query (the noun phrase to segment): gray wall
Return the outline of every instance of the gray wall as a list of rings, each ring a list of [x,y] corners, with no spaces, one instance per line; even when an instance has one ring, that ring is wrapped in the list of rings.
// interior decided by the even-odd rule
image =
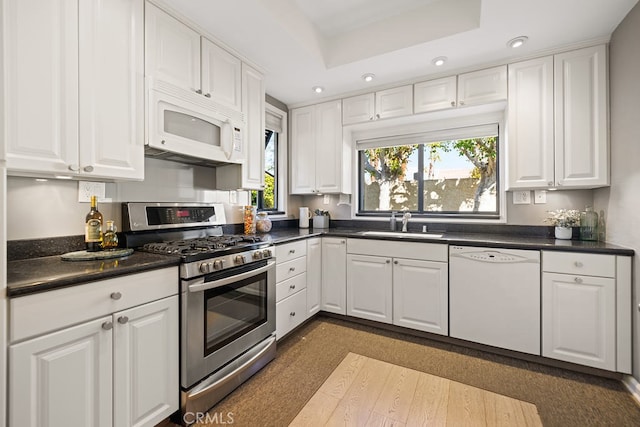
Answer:
[[[611,131],[610,135],[611,147],[611,188],[596,190],[594,196],[596,210],[603,209],[608,213],[607,226],[608,241],[632,248],[640,255],[640,89],[640,7],[638,3],[614,32],[610,44],[610,103]],[[640,284],[637,273],[633,275],[633,285],[634,292],[632,304],[633,308],[634,344],[633,372],[636,379],[640,380],[640,321],[637,308],[640,301]],[[640,256],[635,256],[634,272],[639,272]]]

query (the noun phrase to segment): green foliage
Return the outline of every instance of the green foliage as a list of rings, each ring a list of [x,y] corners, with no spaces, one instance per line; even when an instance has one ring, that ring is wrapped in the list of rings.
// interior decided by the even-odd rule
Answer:
[[[378,148],[365,150],[365,171],[369,173],[373,180],[380,181],[393,181],[404,178],[409,157],[418,147],[418,145],[410,145],[408,146],[399,146]]]
[[[268,173],[265,173],[265,188],[263,191],[263,209],[273,209],[275,206],[275,180],[274,176]]]

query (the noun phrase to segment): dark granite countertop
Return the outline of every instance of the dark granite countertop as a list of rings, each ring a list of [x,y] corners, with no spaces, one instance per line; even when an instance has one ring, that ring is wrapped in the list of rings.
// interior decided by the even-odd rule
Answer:
[[[63,261],[59,255],[11,261],[7,262],[7,297],[16,297],[94,281],[177,265],[179,264],[179,257],[153,254],[142,252],[135,252],[131,255],[123,258],[92,261]],[[176,274],[176,287],[178,283],[178,278]]]
[[[273,243],[279,244],[315,236],[330,236],[382,240],[406,241],[471,246],[485,246],[510,249],[552,250],[563,251],[592,253],[633,256],[634,250],[604,242],[571,240],[562,240],[532,235],[523,235],[488,233],[444,232],[441,238],[437,239],[385,236],[366,236],[362,234],[366,231],[360,228],[339,228],[324,229],[277,229],[266,235]]]

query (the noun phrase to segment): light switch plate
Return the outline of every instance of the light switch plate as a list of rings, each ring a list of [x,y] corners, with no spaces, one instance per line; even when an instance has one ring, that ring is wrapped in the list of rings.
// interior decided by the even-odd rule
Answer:
[[[78,202],[90,202],[93,195],[97,196],[99,201],[103,201],[105,198],[105,190],[106,186],[104,182],[100,182],[78,181]]]
[[[530,204],[531,202],[531,192],[528,190],[524,191],[514,191],[513,194],[513,204]]]

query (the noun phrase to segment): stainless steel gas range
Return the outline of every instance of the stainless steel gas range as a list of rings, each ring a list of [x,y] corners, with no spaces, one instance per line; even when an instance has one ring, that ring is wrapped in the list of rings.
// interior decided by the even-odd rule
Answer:
[[[174,203],[123,203],[123,223],[126,246],[146,251],[180,257],[180,296],[181,300],[180,327],[180,364],[182,421],[186,423],[211,407],[274,358],[276,349],[275,330],[275,265],[273,245],[254,235],[224,235],[221,226],[225,224],[224,207],[218,204]]]

